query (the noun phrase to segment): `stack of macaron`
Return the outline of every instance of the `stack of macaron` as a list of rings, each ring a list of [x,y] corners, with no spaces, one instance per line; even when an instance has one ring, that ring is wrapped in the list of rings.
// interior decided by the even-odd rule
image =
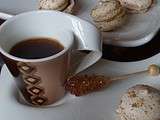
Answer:
[[[154,0],[98,0],[97,4],[91,11],[91,17],[92,17],[95,24],[100,31],[104,31],[105,32],[114,30],[122,26],[123,26],[126,21],[127,16],[126,12],[133,13],[143,13],[149,10],[149,9],[152,5]],[[39,9],[50,10],[56,10],[68,13],[73,13],[73,11],[75,4],[76,0],[39,0]]]
[[[93,20],[98,28],[102,31],[110,31],[116,29],[118,27],[122,26],[125,22],[127,16],[126,13],[125,9],[121,6],[120,2],[116,0],[100,0],[98,4],[93,8],[91,12],[91,17],[92,15]]]
[[[97,5],[92,9],[91,13],[91,17],[92,17],[95,24],[101,31],[109,31],[114,30],[119,27],[123,25],[124,25],[125,22],[127,17],[126,11],[130,13],[143,13],[149,10],[149,9],[152,5],[153,4],[153,0],[99,0]]]
[[[39,9],[50,10],[56,10],[65,12],[70,13],[74,12],[73,11],[74,6],[75,4],[75,0],[39,0]]]
[[[118,0],[121,2],[122,6],[126,8],[128,12],[135,13],[143,13],[147,11],[148,11],[151,6],[153,2],[153,0]]]

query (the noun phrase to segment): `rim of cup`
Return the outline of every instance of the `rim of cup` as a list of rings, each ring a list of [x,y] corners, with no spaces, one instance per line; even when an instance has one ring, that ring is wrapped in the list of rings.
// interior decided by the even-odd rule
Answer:
[[[71,41],[68,47],[64,47],[64,49],[58,53],[51,56],[38,59],[26,59],[14,56],[5,51],[1,46],[0,44],[0,51],[2,55],[3,53],[3,55],[16,61],[27,62],[41,62],[50,60],[58,57],[64,54],[65,53],[71,48],[73,41],[74,37],[73,39],[72,31],[71,31],[67,30],[69,31],[65,31],[69,33],[70,32],[69,36],[71,40]],[[23,17],[30,14],[34,14],[38,13],[37,14],[44,13],[48,14],[46,13],[57,13],[65,15],[65,13],[63,13],[56,11],[52,12],[54,11],[41,10],[43,11],[36,10],[38,11],[33,11],[22,13],[11,18],[10,18],[3,23],[0,27],[0,31],[1,33],[1,29],[7,25],[7,24],[12,22],[19,18],[19,17]],[[62,42],[61,44],[64,46]]]

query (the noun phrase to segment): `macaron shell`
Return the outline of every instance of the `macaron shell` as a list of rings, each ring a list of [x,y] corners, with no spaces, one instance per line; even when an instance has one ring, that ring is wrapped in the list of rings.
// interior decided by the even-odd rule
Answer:
[[[112,12],[105,13],[105,9],[104,11],[103,9],[101,12],[94,9],[93,10],[91,14],[92,17],[94,21],[101,22],[99,21],[109,20],[116,16],[118,14],[122,11],[122,8],[120,7],[117,9],[112,11]],[[105,14],[106,15],[103,15],[104,12]],[[99,14],[98,15],[98,13],[99,13]],[[101,14],[101,13],[102,13],[102,14]]]
[[[122,12],[121,14],[110,21],[96,22],[95,23],[95,24],[97,27],[98,28],[102,31],[107,32],[107,31],[111,31],[121,26],[126,22],[127,16],[125,12]]]
[[[147,8],[145,9],[139,10],[127,9],[126,9],[128,13],[138,13],[136,14],[141,13],[139,14],[147,12],[149,9]]]
[[[129,12],[134,13],[141,13],[145,12],[149,9],[153,2],[153,0],[119,0],[122,5],[123,6],[127,8]]]
[[[59,6],[56,10],[62,11],[66,9],[69,4],[69,0],[66,0],[66,1],[63,5]]]
[[[65,9],[68,5],[69,4],[69,0],[40,0],[39,3],[39,8],[41,9],[54,10],[60,10],[60,11]]]
[[[142,14],[148,11],[149,11],[149,9],[153,7],[156,3],[156,0],[152,0],[152,4],[147,8],[139,10],[127,9],[126,9],[128,13],[135,13],[140,14],[138,13]]]
[[[91,14],[92,17],[94,21],[102,21],[110,19],[114,17],[118,14],[120,13],[122,8],[119,2],[115,1],[108,1],[110,2],[106,2],[96,6],[96,7],[92,9]]]

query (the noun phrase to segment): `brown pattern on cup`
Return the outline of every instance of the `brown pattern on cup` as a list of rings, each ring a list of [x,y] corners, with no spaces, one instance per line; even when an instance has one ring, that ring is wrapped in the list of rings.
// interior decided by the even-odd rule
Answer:
[[[25,84],[26,85],[24,89],[26,89],[27,93],[29,93],[30,97],[29,96],[30,100],[28,101],[31,101],[31,104],[40,106],[41,105],[47,104],[48,100],[44,95],[45,91],[44,88],[43,88],[40,86],[39,85],[41,82],[42,81],[40,77],[35,75],[36,70],[37,71],[36,67],[28,63],[20,62],[18,62],[17,65],[18,70],[19,70],[22,75],[22,78]]]
[[[41,78],[35,75],[24,75],[22,76],[25,83],[29,85],[37,85],[41,83]]]
[[[19,70],[22,74],[34,74],[36,72],[36,68],[33,66],[28,64],[28,63],[19,62],[18,61],[17,66]]]
[[[39,96],[44,94],[44,89],[42,87],[38,86],[29,86],[28,88],[27,86],[27,90],[31,95],[35,96],[33,95],[38,95],[36,96],[40,95]]]
[[[40,106],[40,105],[44,105],[47,104],[48,100],[46,97],[42,96],[33,96],[31,97],[32,103],[32,104]]]

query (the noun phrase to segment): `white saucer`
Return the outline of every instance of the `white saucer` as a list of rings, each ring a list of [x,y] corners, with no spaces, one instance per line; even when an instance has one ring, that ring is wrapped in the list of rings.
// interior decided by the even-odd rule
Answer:
[[[142,45],[150,41],[154,36],[160,27],[160,2],[159,0],[155,0],[157,1],[157,4],[146,13],[144,14],[140,14],[130,15],[129,18],[128,23],[123,27],[113,32],[108,32],[102,33],[103,35],[103,39],[105,44],[109,44],[113,45],[129,47],[133,47],[137,46]],[[29,11],[33,10],[38,9],[38,0],[0,0],[0,11],[2,12],[6,12],[10,14],[17,14],[22,12]],[[78,0],[78,3],[80,7],[79,13],[78,11],[77,16],[84,19],[89,21],[93,23],[93,22],[90,16],[90,12],[93,7],[96,3],[97,0]]]
[[[139,84],[146,84],[151,85],[155,87],[160,88],[160,76],[158,77],[152,77],[144,75],[142,75],[135,77],[129,79],[125,81],[121,81],[117,82],[106,89],[102,91],[97,92],[81,97],[75,97],[71,95],[61,100],[65,102],[61,105],[59,105],[54,107],[46,108],[35,108],[23,105],[17,102],[15,95],[15,90],[16,90],[14,81],[8,70],[4,64],[0,78],[0,119],[3,120],[115,120],[116,118],[115,110],[120,100],[120,96],[124,93],[125,90],[134,85]],[[119,75],[133,72],[143,70],[149,65],[154,63],[160,65],[160,54],[157,55],[153,57],[142,61],[136,62],[114,62],[105,60],[101,60],[96,64],[84,72],[90,74],[95,73],[105,75]]]
[[[112,32],[106,32],[102,33],[103,37],[104,43],[118,46],[129,47],[134,47],[142,45],[150,41],[154,36],[160,27],[160,20],[159,22],[160,16],[160,2],[159,0],[155,0],[156,2],[156,4],[147,12],[143,14],[130,14],[128,17],[127,23],[122,27]],[[98,0],[78,0],[78,4],[80,4],[80,10],[77,16],[78,16],[93,23],[94,25],[94,23],[90,15],[91,9],[94,7]]]

